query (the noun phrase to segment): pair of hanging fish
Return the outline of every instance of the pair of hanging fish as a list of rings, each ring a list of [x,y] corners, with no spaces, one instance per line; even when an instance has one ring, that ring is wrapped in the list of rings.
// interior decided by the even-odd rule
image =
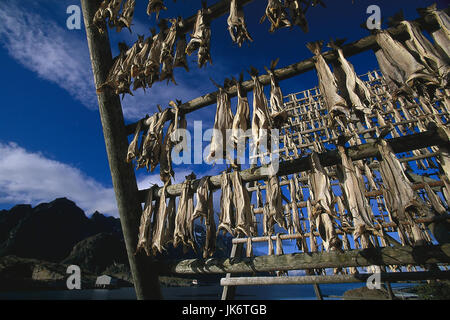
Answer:
[[[172,161],[171,154],[174,146],[180,142],[181,137],[178,133],[177,129],[186,129],[187,124],[186,119],[184,114],[180,114],[180,107],[181,101],[172,102],[168,103],[174,108],[155,113],[147,119],[139,121],[136,129],[134,137],[129,146],[127,154],[126,161],[129,163],[136,159],[138,169],[144,167],[153,172],[158,165],[160,166],[160,179],[165,183],[169,182],[174,175],[172,167]],[[172,112],[174,116],[163,138],[163,132],[164,126]],[[147,127],[147,132],[142,136],[140,145],[139,145],[143,124]]]
[[[325,4],[320,0],[283,0],[269,0],[265,10],[265,13],[259,22],[262,23],[267,18],[272,25],[268,32],[273,32],[278,29],[295,25],[299,26],[305,33],[309,31],[308,23],[305,15],[310,6],[315,6],[319,4],[325,7]],[[288,8],[289,14],[287,11]]]
[[[101,33],[105,32],[106,23],[108,19],[108,24],[110,28],[115,27],[117,32],[119,32],[125,27],[131,31],[131,26],[133,19],[136,4],[136,0],[128,0],[123,4],[123,8],[121,14],[120,12],[122,5],[123,0],[104,0],[101,4],[99,8],[94,15],[93,24],[98,28]]]
[[[450,19],[446,13],[442,11],[437,11],[435,5],[426,9],[418,9],[422,15],[434,14],[440,26],[439,30],[432,33],[435,43],[434,45],[423,35],[419,26],[416,22],[409,22],[404,19],[402,12],[395,15],[388,23],[392,26],[402,25],[404,28],[409,38],[404,41],[400,41],[393,38],[388,30],[378,30],[374,31],[376,40],[378,47],[375,52],[380,68],[386,79],[395,101],[401,96],[410,99],[417,96],[421,96],[430,101],[433,99],[436,93],[436,89],[448,87],[449,81],[449,70],[450,72],[448,49],[450,45]]]

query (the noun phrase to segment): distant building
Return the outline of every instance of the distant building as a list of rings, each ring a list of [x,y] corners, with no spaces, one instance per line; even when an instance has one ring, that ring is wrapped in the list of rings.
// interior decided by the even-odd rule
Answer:
[[[96,280],[95,287],[100,288],[116,288],[118,285],[118,279],[112,277],[107,275],[101,275],[103,276],[99,276]]]

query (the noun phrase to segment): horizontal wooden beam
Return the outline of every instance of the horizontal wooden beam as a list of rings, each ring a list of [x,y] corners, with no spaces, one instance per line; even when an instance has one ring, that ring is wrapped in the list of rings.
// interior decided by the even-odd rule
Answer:
[[[444,244],[442,245],[386,247],[344,251],[339,251],[304,253],[297,253],[282,255],[259,256],[247,258],[243,258],[199,259],[191,259],[179,261],[160,261],[160,272],[167,274],[198,274],[253,273],[264,272],[313,269],[328,268],[359,267],[365,267],[373,265],[383,266],[392,265],[420,265],[442,263],[446,264],[450,263],[450,244]]]
[[[361,274],[341,275],[315,275],[274,277],[248,277],[222,278],[220,282],[221,286],[240,286],[263,285],[270,285],[321,284],[346,283],[352,283],[365,282],[374,274],[366,273],[359,273]],[[380,273],[380,282],[414,281],[437,279],[450,279],[450,271],[430,272],[425,271],[423,272],[384,272]]]
[[[309,71],[314,70],[315,66],[313,57],[290,65],[286,67],[274,70],[275,75],[278,80],[285,80]],[[343,46],[344,56],[349,57],[377,47],[376,40],[374,34]],[[180,106],[181,112],[186,114],[216,103],[218,91],[209,93],[185,103]],[[394,38],[400,38],[405,35],[406,29],[404,25],[400,25],[396,27],[388,29]],[[431,16],[426,22],[421,18],[416,20],[424,29],[429,29],[437,23]],[[338,57],[334,50],[330,50],[323,54],[326,61],[331,62],[335,61]],[[249,80],[242,83],[242,89],[246,92],[253,91],[253,80]],[[258,77],[260,82],[265,86],[270,85],[270,79],[269,75],[265,74]],[[137,126],[137,122],[127,125],[127,133],[130,135],[134,133]],[[231,98],[237,96],[237,90],[236,86],[232,86],[227,91]],[[216,4],[220,9],[218,13],[224,10],[223,3]]]
[[[396,154],[398,153],[449,143],[446,137],[437,130],[431,130],[423,132],[386,140]],[[301,158],[279,162],[279,169],[277,173],[278,176],[284,176],[304,171],[311,170],[309,156]],[[376,157],[380,155],[376,143],[367,143],[347,148],[348,155],[353,161]],[[268,178],[266,171],[263,166],[244,170],[240,172],[241,177],[244,182],[250,182],[260,180],[264,180]],[[318,155],[321,163],[324,167],[335,165],[342,161],[337,150],[330,150]],[[166,187],[166,191],[169,196],[177,196],[181,195],[183,184],[177,184]],[[213,176],[210,179],[213,189],[220,188],[221,175]],[[147,192],[151,189],[146,189],[139,191],[141,203],[145,202]],[[156,198],[159,196],[162,188],[154,188]],[[197,187],[200,179],[198,179],[193,182],[194,191]]]

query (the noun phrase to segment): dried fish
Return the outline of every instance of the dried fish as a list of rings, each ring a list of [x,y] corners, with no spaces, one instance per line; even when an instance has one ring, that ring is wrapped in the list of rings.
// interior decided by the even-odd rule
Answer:
[[[266,66],[265,69],[269,75],[271,81],[270,102],[271,112],[270,117],[271,115],[272,123],[274,128],[279,128],[287,121],[288,115],[284,109],[283,96],[281,89],[275,75],[275,68],[278,63],[279,59],[275,59],[277,60],[271,62],[271,66],[269,70]]]
[[[193,232],[193,225],[194,221],[193,216],[194,213],[193,196],[194,191],[192,187],[192,181],[196,178],[195,174],[191,173],[191,175],[187,176],[185,182],[183,183],[181,196],[180,197],[177,211],[175,221],[174,240],[173,244],[176,248],[179,244],[183,244],[184,247],[191,247],[197,253],[197,248]]]
[[[194,26],[193,33],[191,34],[191,38],[186,48],[186,53],[190,56],[194,51],[198,50],[198,64],[200,68],[204,66],[208,61],[212,65],[212,60],[210,54],[210,45],[211,31],[209,23],[206,21],[204,9],[199,9],[196,22]]]
[[[305,33],[309,32],[308,22],[305,15],[308,8],[308,7],[303,8],[302,3],[306,2],[303,0],[285,0],[286,5],[290,12],[291,20],[292,24],[295,25],[299,26]]]
[[[153,42],[150,49],[147,59],[145,63],[144,72],[146,79],[147,86],[151,88],[153,84],[160,79],[160,61],[163,43],[165,39],[166,28],[162,22],[160,31],[155,38],[154,32],[156,31],[152,30],[153,38]]]
[[[282,204],[282,194],[278,178],[276,175],[271,175],[273,176],[269,177],[266,183],[266,204],[268,207],[266,221],[266,227],[264,231],[266,235],[271,235],[275,223],[286,230],[288,230],[287,224],[284,216],[284,212]]]
[[[284,6],[280,0],[269,0],[265,11],[265,15],[261,18],[260,23],[262,23],[267,18],[271,24],[269,32],[273,32],[280,28],[287,27],[291,27],[292,25],[288,18],[288,15],[285,10]]]
[[[165,183],[171,180],[174,176],[174,172],[172,166],[172,151],[174,144],[170,137],[175,129],[175,121],[172,121],[170,124],[163,141],[160,154],[160,158],[159,162],[160,166],[160,177],[161,181]]]
[[[245,40],[254,41],[250,35],[247,30],[247,27],[245,22],[244,13],[242,6],[237,4],[237,0],[231,0],[230,10],[230,14],[227,20],[228,25],[228,29],[233,42],[237,43],[241,47]]]
[[[380,163],[380,172],[384,183],[383,194],[387,209],[392,219],[398,226],[399,234],[403,243],[410,243],[421,239],[412,239],[412,241],[407,240],[406,235],[411,232],[408,226],[415,224],[412,220],[413,215],[419,213],[424,216],[432,217],[434,215],[430,209],[417,194],[412,188],[411,182],[407,178],[398,159],[386,141],[382,140],[378,143],[379,151],[383,159]]]
[[[131,163],[133,159],[138,158],[139,156],[139,148],[138,143],[141,130],[142,126],[142,121],[140,120],[137,125],[134,137],[132,141],[129,146],[127,154],[126,163]]]
[[[186,71],[190,72],[189,71],[189,69],[186,57],[186,49],[187,45],[186,38],[185,34],[180,34],[179,36],[178,34],[178,39],[176,45],[176,49],[173,66],[175,68],[180,67],[184,67]]]
[[[250,72],[254,84],[253,95],[253,105],[252,126],[252,130],[253,144],[254,150],[261,146],[264,142],[268,140],[267,130],[271,127],[270,118],[268,111],[268,102],[263,90],[263,87],[258,78],[258,71],[252,68]]]
[[[240,175],[236,170],[232,174],[233,202],[235,209],[235,215],[236,219],[235,232],[239,233],[248,237],[250,237],[255,234],[253,226],[253,214],[251,210],[250,203],[250,198],[248,192],[246,188],[243,184],[242,179]]]
[[[332,210],[333,205],[332,196],[330,192],[330,182],[327,173],[321,164],[317,152],[312,152],[310,159],[311,167],[312,169],[308,176],[312,203],[311,214],[313,219],[315,219],[315,224],[323,241],[325,250],[339,250],[342,244],[335,230],[332,220]]]
[[[172,24],[169,30],[165,39],[162,44],[160,59],[160,63],[162,64],[162,68],[160,77],[160,81],[167,79],[168,81],[171,80],[175,85],[176,83],[173,74],[173,68],[174,58],[173,54],[175,42],[177,37],[178,29],[178,25],[179,21],[175,19],[171,19],[170,21]]]
[[[118,46],[120,51],[119,55],[114,58],[112,67],[109,71],[107,76],[106,81],[97,88],[97,93],[103,92],[107,89],[115,89],[116,85],[119,81],[119,77],[122,69],[122,66],[127,57],[127,53],[129,49],[125,43],[120,42]]]
[[[145,81],[145,76],[144,72],[145,64],[151,46],[153,41],[152,37],[148,37],[148,38],[144,40],[142,44],[139,52],[137,52],[132,63],[131,68],[131,76],[136,79],[134,81],[134,86],[133,90],[136,90],[141,87],[145,89],[146,86]]]
[[[231,105],[228,93],[226,92],[225,88],[219,87],[217,98],[217,108],[216,112],[214,125],[213,127],[214,131],[212,137],[210,147],[210,153],[207,158],[208,162],[212,160],[215,161],[218,159],[228,158],[227,157],[229,153],[228,150],[232,149],[231,143],[227,138],[227,130],[232,130],[233,120],[233,115],[231,109]],[[230,161],[234,161],[231,158]]]
[[[152,13],[156,13],[156,19],[158,19],[161,10],[167,10],[167,7],[164,6],[164,1],[162,0],[149,0],[149,2],[147,8],[147,13],[150,17]]]
[[[205,221],[206,231],[206,239],[204,248],[203,253],[203,258],[207,258],[213,255],[215,250],[216,240],[216,226],[214,218],[213,197],[213,192],[210,186],[210,177],[207,176],[201,179],[198,186],[197,191],[197,203],[193,215],[193,219],[200,217]]]
[[[343,145],[339,145],[338,150],[342,163],[338,168],[338,175],[343,193],[349,212],[352,216],[355,230],[353,234],[355,241],[361,236],[362,245],[365,240],[363,248],[367,248],[369,244],[367,240],[367,233],[369,229],[373,229],[374,225],[372,220],[373,214],[371,207],[364,193],[365,187],[363,178],[360,169],[354,165],[351,159],[349,158]]]
[[[441,214],[445,214],[447,211],[443,205],[440,199],[431,188],[428,183],[425,183],[425,190],[428,198],[431,203],[432,206],[437,213]]]
[[[170,109],[167,109],[160,113],[155,113],[153,116],[146,120],[146,123],[149,127],[148,132],[144,140],[142,153],[138,161],[138,168],[141,168],[145,166],[148,170],[153,171],[159,163],[160,159],[161,152],[161,148],[163,141],[163,131],[164,125],[169,115]]]
[[[136,252],[137,253],[142,250],[144,250],[148,256],[151,254],[152,238],[152,228],[151,224],[152,222],[152,218],[154,211],[157,207],[157,203],[155,208],[153,205],[153,196],[155,191],[159,186],[155,185],[149,189],[143,211],[141,217],[139,231],[139,237]]]
[[[323,41],[318,41],[316,42],[308,43],[307,46],[315,56],[314,59],[317,73],[319,80],[319,89],[323,96],[329,113],[334,124],[336,122],[342,126],[342,128],[347,128],[344,124],[350,117],[350,109],[345,100],[338,92],[338,88],[334,74],[332,73],[321,52],[323,44]]]
[[[231,140],[237,145],[240,143],[245,143],[245,141],[240,141],[241,133],[246,131],[250,126],[250,111],[248,99],[246,94],[243,90],[241,84],[243,80],[243,74],[241,74],[239,81],[234,78],[236,84],[238,97],[237,108],[236,113],[233,120],[232,129],[232,133]]]
[[[108,17],[108,11],[106,10],[110,4],[111,0],[104,0],[100,5],[99,9],[96,12],[93,19],[93,24],[96,26],[100,33],[104,33],[105,31],[106,23],[105,25],[106,20]]]
[[[336,75],[338,68],[342,69],[342,73],[345,75],[343,79],[337,83],[343,95],[349,97],[349,103],[357,110],[366,114],[371,114],[371,95],[369,90],[366,85],[356,74],[353,66],[345,57],[341,46],[343,42],[341,39],[336,41],[329,41],[331,42],[327,45],[338,53],[338,63],[334,64],[335,68],[334,69]]]
[[[404,83],[420,92],[421,85],[428,87],[434,88],[439,85],[433,76],[420,62],[416,60],[400,42],[392,38],[392,37],[387,30],[378,30],[375,35],[376,41],[380,47],[388,61],[402,71],[403,76],[402,83]]]
[[[116,31],[119,32],[125,27],[129,29],[131,33],[131,25],[133,20],[136,2],[136,0],[127,0],[124,5],[123,8],[122,12],[119,18],[118,19],[116,26]]]
[[[106,7],[107,16],[109,19],[109,25],[111,28],[116,25],[119,18],[119,14],[123,0],[111,0],[107,8]]]
[[[221,207],[219,219],[219,225],[217,229],[218,234],[222,229],[224,234],[227,232],[234,237],[235,235],[235,223],[236,219],[232,205],[233,194],[232,193],[232,184],[230,175],[223,171],[221,179],[221,200],[220,198]]]
[[[408,33],[409,37],[404,43],[409,51],[431,72],[435,74],[445,81],[449,72],[449,67],[442,56],[438,52],[430,41],[422,33],[419,25],[414,21],[411,22],[404,19],[402,12],[400,12],[391,19],[391,24],[395,25],[399,24],[404,26]],[[443,81],[443,86],[444,88],[446,84]]]
[[[158,210],[155,217],[155,223],[153,232],[152,243],[152,250],[154,255],[158,252],[162,253],[165,248],[165,240],[167,240],[165,233],[168,229],[167,228],[167,224],[168,208],[166,198],[166,190],[168,185],[170,185],[170,181],[167,181],[161,190],[161,195],[159,201]]]
[[[434,4],[426,8],[420,8],[417,10],[422,17],[425,17],[429,15],[433,15],[440,27],[431,33],[436,48],[441,55],[446,61],[448,64],[450,61],[450,18],[444,11],[438,10],[436,4]]]

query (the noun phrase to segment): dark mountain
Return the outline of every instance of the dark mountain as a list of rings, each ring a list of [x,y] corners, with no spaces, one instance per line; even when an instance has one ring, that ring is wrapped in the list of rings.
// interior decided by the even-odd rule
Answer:
[[[109,273],[120,274],[122,278],[130,279],[127,254],[119,219],[105,216],[96,211],[89,219],[85,214],[75,203],[65,198],[61,198],[48,203],[43,203],[33,208],[29,205],[18,205],[9,210],[0,210],[0,257],[13,256],[21,258],[60,263],[65,265],[74,264],[80,266],[82,270],[96,274]],[[194,230],[199,249],[197,253],[192,250],[184,251],[182,247],[174,248],[169,244],[167,251],[161,254],[162,258],[172,259],[193,258],[200,258],[206,235],[204,226],[196,223]],[[217,239],[215,257],[229,257],[231,250],[231,237],[220,235]]]
[[[87,238],[81,241],[74,246],[70,254],[61,262],[64,264],[74,264],[80,266],[81,270],[87,270],[96,274],[100,274],[101,273],[110,266],[114,264],[128,264],[128,261],[124,239],[120,235],[111,233],[100,233]]]
[[[65,198],[61,198],[48,203],[40,204],[34,208],[27,205],[21,205],[13,207],[10,211],[2,211],[0,218],[0,256],[10,255],[14,255],[19,257],[41,259],[47,261],[58,262],[67,257],[72,250],[75,244],[91,236],[104,232],[121,235],[120,220],[112,217],[106,217],[96,212],[91,219],[87,218],[84,212],[73,202]]]

